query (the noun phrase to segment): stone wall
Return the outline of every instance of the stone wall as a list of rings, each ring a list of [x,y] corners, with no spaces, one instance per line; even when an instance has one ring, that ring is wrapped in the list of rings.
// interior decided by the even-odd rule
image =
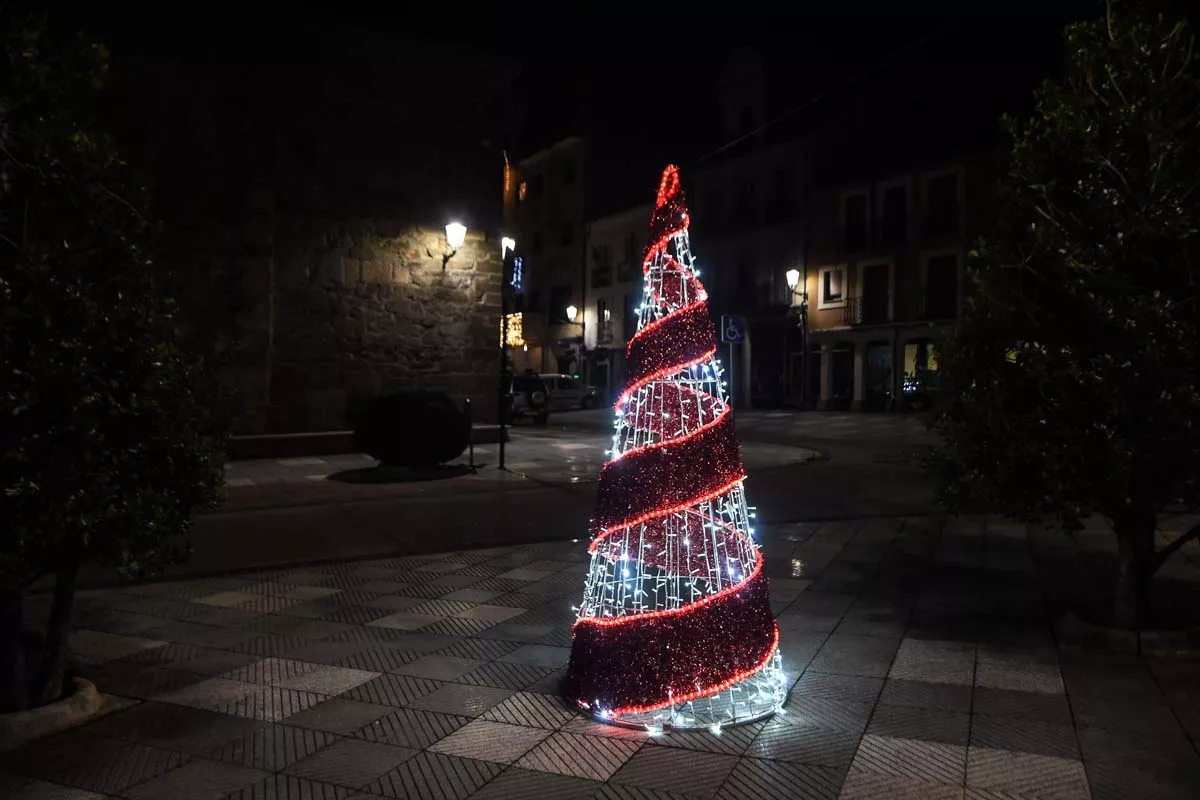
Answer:
[[[277,240],[273,275],[252,317],[260,334],[246,338],[259,346],[243,348],[237,383],[245,399],[242,432],[334,430],[348,426],[357,406],[380,392],[409,388],[442,389],[458,402],[470,397],[476,422],[493,420],[496,409],[501,264],[499,243],[474,230],[443,272],[444,231],[433,228],[371,220],[320,235]]]

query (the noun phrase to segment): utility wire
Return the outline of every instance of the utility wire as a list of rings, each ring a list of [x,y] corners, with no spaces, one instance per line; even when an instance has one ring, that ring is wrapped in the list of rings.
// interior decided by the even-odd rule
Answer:
[[[953,19],[934,31],[923,36],[898,49],[885,59],[822,92],[807,99],[798,105],[784,112],[753,130],[725,143],[714,150],[692,161],[690,166],[694,167],[751,138],[813,105],[860,82],[945,34],[957,26],[963,21],[962,17]]]

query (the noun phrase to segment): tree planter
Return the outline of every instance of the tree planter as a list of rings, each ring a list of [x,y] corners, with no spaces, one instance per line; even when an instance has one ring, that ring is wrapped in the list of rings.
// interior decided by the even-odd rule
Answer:
[[[1057,630],[1060,642],[1065,645],[1094,650],[1151,656],[1191,657],[1200,658],[1200,627],[1195,626],[1174,630],[1134,630],[1104,626],[1085,621],[1073,614],[1068,614],[1058,623]]]
[[[23,711],[0,714],[0,751],[11,750],[27,742],[62,731],[80,724],[101,712],[105,706],[104,699],[98,692],[94,684],[82,678],[75,678],[70,681],[71,692],[58,701]]]

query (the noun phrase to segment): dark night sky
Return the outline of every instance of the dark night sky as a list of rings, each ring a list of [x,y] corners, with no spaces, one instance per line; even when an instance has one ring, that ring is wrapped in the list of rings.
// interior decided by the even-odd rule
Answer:
[[[970,69],[1029,84],[1019,73],[1044,74],[1055,69],[1062,26],[1068,20],[1098,15],[1104,6],[1096,0],[986,0],[979,2],[932,0],[902,4],[854,0],[825,4],[789,4],[787,13],[727,3],[711,6],[712,11],[687,13],[682,5],[530,3],[493,4],[483,10],[437,6],[414,11],[411,5],[354,1],[291,5],[218,0],[186,7],[118,3],[82,6],[81,19],[120,41],[200,59],[220,58],[224,48],[249,48],[268,57],[273,42],[293,37],[292,30],[349,25],[441,42],[448,60],[464,45],[503,56],[521,67],[519,94],[528,110],[510,148],[524,154],[569,133],[581,133],[628,153],[696,157],[722,142],[711,119],[715,77],[733,50],[752,47],[769,58],[778,109],[796,105],[883,61],[912,43],[943,38],[958,43],[959,51],[944,56],[946,70],[967,69],[954,59],[971,59]],[[437,63],[430,63],[425,80],[438,80]]]

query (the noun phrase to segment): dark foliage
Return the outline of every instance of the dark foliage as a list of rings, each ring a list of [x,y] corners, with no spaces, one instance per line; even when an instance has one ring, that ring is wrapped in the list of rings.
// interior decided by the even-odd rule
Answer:
[[[1200,89],[1193,35],[1186,23],[1115,3],[1105,19],[1068,27],[1069,77],[1063,85],[1048,83],[1036,92],[1036,114],[1027,122],[1005,120],[1014,144],[1003,192],[1004,210],[997,236],[973,253],[968,265],[969,296],[962,324],[939,351],[942,397],[935,424],[946,444],[933,462],[941,479],[941,498],[952,510],[984,506],[1024,519],[1048,519],[1071,528],[1093,513],[1109,518],[1118,537],[1121,557],[1114,611],[1118,624],[1141,625],[1148,619],[1152,575],[1176,546],[1155,553],[1156,517],[1166,506],[1200,501],[1200,191]]]
[[[465,413],[444,393],[425,390],[411,390],[378,396],[368,404],[356,424],[355,437],[357,446],[386,466],[427,467],[444,463],[461,455],[468,445],[469,424]]]
[[[183,314],[172,296],[172,271],[153,257],[158,231],[147,215],[147,203],[97,119],[107,72],[107,50],[82,36],[7,9],[2,14],[5,62],[0,82],[0,354],[0,565],[0,590],[9,602],[38,578],[51,573],[58,580],[45,662],[35,677],[34,703],[55,698],[61,678],[61,655],[76,571],[87,560],[113,565],[121,575],[134,576],[157,569],[179,555],[193,512],[215,501],[221,483],[224,442],[211,366],[189,338]],[[24,703],[19,676],[6,666],[0,688],[9,706]],[[0,651],[19,650],[13,629],[0,630]]]

